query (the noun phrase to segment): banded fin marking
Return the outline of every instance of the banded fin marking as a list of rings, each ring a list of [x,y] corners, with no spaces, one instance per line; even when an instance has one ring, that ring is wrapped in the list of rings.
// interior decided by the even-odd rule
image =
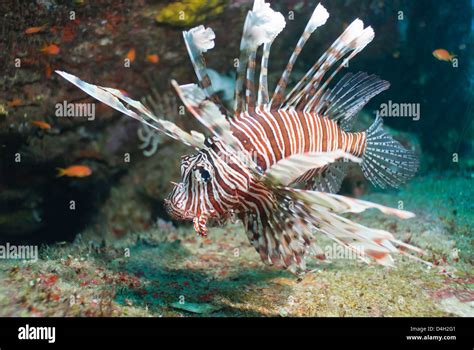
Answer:
[[[204,58],[202,53],[214,48],[215,32],[210,28],[206,28],[202,25],[191,29],[188,31],[183,31],[183,36],[188,53],[200,85],[205,92],[208,98],[215,94],[214,93],[211,82],[208,75]]]
[[[260,68],[259,85],[257,103],[258,106],[263,106],[269,103],[268,80],[268,64],[271,46],[272,42],[268,43],[265,43],[263,49],[263,55],[262,55]]]
[[[304,200],[304,202],[311,205],[316,205],[320,209],[326,209],[330,208],[332,212],[341,213],[360,213],[368,209],[373,208],[377,209],[383,213],[389,215],[393,215],[403,219],[408,219],[416,216],[413,213],[408,211],[392,208],[371,202],[335,194],[313,191],[288,188],[284,188],[284,190],[294,193],[297,198]]]
[[[256,53],[259,46],[273,42],[277,35],[282,31],[286,24],[285,20],[282,14],[271,9],[269,4],[262,0],[255,0],[252,10],[248,12],[245,20],[240,47],[240,55],[235,90],[234,113],[239,116],[242,111],[254,110],[255,104],[255,91],[254,82],[255,64]],[[244,91],[245,91],[245,98],[241,98]],[[245,89],[244,88],[244,80],[245,82]]]
[[[308,22],[303,33],[299,39],[297,44],[279,81],[277,85],[271,101],[271,108],[279,108],[281,104],[291,73],[298,57],[307,41],[310,37],[313,32],[319,27],[325,24],[329,16],[329,14],[325,8],[319,3],[313,12],[312,16]]]
[[[204,91],[195,84],[180,85],[174,80],[172,80],[172,85],[187,108],[191,113],[211,134],[220,139],[223,140],[223,146],[231,150],[234,155],[246,155],[246,164],[252,169],[256,171],[257,167],[251,157],[234,136],[231,130],[229,121],[225,117],[220,111],[217,105],[213,102],[207,99]]]
[[[111,88],[97,86],[86,82],[71,74],[61,71],[54,71],[59,75],[85,92],[99,101],[104,103],[120,112],[140,121],[148,126],[165,134],[189,146],[201,149],[204,145],[203,141],[204,136],[198,132],[188,133],[183,130],[173,123],[169,121],[161,119],[155,116],[141,103],[126,96],[119,90]],[[127,108],[121,101],[123,101],[134,109]]]
[[[218,106],[220,111],[228,117],[232,117],[233,116],[226,108],[213,89],[211,80],[209,76],[203,54],[214,47],[215,32],[210,28],[206,28],[202,25],[191,29],[188,31],[183,31],[183,36],[188,53],[197,77],[199,85],[203,90],[206,96]]]
[[[337,195],[313,191],[300,190],[284,187],[277,187],[276,192],[281,201],[287,200],[292,202],[288,216],[303,219],[308,225],[313,225],[316,230],[350,249],[363,261],[370,262],[369,258],[373,258],[378,264],[393,266],[392,254],[400,254],[407,255],[415,259],[422,260],[396,247],[398,246],[408,249],[418,254],[425,254],[421,249],[395,239],[393,235],[387,231],[369,228],[336,214],[349,213],[359,213],[370,208],[376,208],[385,214],[394,215],[403,219],[414,217],[414,213],[387,207],[373,203]]]
[[[314,80],[313,86],[309,87],[305,98],[305,102],[303,110],[313,110],[315,105],[319,102],[321,96],[325,91],[329,84],[335,76],[344,66],[346,62],[348,62],[372,41],[375,35],[373,30],[370,26],[366,28],[350,43],[348,52],[352,51],[332,73],[321,85],[322,77],[327,73],[323,70],[319,73],[315,74],[315,78],[319,75],[318,79]],[[329,67],[338,61],[337,57],[333,62],[329,61]],[[344,57],[346,53],[345,51],[341,56]],[[317,91],[315,89],[319,87]]]
[[[350,59],[363,49],[373,38],[373,31],[371,27],[364,28],[364,23],[359,19],[355,19],[347,28],[310,69],[285,98],[284,103],[285,106],[293,106],[300,110],[305,109],[309,111],[316,101],[317,97],[321,95],[327,85],[343,66],[345,61],[343,61],[327,80],[322,84],[322,88],[319,88],[323,77],[329,70],[336,63],[348,53],[354,51],[345,59]]]
[[[354,121],[357,114],[369,101],[373,97],[390,87],[390,83],[381,79],[375,75],[367,75],[367,73],[359,72],[355,74],[348,73],[330,90],[328,89],[314,108],[314,112],[338,122],[343,130],[349,131]]]
[[[309,253],[321,259],[323,252],[321,248],[316,245],[308,226],[303,219],[297,216],[288,217],[288,201],[284,202],[279,202],[268,217],[261,217],[257,214],[253,213],[246,213],[241,217],[249,240],[254,248],[256,249],[264,263],[282,269],[288,269],[290,272],[295,273],[306,270],[305,254]]]
[[[256,64],[256,50],[251,50],[249,56],[245,84],[245,91],[246,111],[253,112],[255,108],[255,85],[254,80]]]
[[[364,154],[362,157],[363,161],[361,165],[362,170],[366,178],[370,180],[375,185],[385,189],[388,185],[392,187],[398,187],[415,175],[419,165],[418,160],[414,152],[405,149],[402,145],[383,130],[383,124],[381,116],[377,116],[376,120],[366,132],[367,138]]]
[[[234,92],[234,115],[240,115],[242,111],[246,110],[245,100],[242,96],[243,88],[244,85],[246,68],[248,63],[248,59],[249,55],[248,50],[244,49],[241,49],[237,70],[235,87]]]

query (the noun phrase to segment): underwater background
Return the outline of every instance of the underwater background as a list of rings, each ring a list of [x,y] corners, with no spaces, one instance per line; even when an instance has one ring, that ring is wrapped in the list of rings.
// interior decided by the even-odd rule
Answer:
[[[374,28],[376,39],[349,64],[348,71],[375,74],[391,83],[390,89],[375,97],[359,115],[358,129],[366,129],[386,106],[411,104],[412,110],[406,115],[383,118],[385,126],[396,139],[420,156],[421,167],[415,178],[397,190],[375,190],[355,167],[344,182],[340,193],[415,212],[416,218],[404,221],[373,212],[350,216],[358,222],[390,231],[398,237],[427,251],[435,270],[417,262],[400,258],[394,270],[336,258],[332,264],[314,264],[315,272],[299,277],[264,266],[239,225],[211,228],[207,239],[197,237],[190,223],[172,221],[162,204],[180,174],[180,156],[190,152],[187,148],[92,99],[53,72],[62,69],[94,84],[119,88],[143,102],[157,114],[188,130],[201,128],[183,109],[169,82],[174,78],[181,84],[197,82],[180,31],[202,24],[214,28],[216,46],[205,58],[212,71],[211,78],[225,103],[232,104],[235,69],[244,19],[253,2],[245,0],[125,1],[101,1],[8,0],[0,2],[0,245],[32,245],[40,247],[38,260],[0,259],[0,316],[198,316],[474,316],[473,238],[474,110],[473,0],[321,0],[332,16],[308,41],[294,68],[293,83],[299,79],[355,17]],[[273,45],[269,66],[270,91],[274,88],[317,1],[283,0],[270,2],[272,7],[283,14],[288,24]],[[57,111],[68,104],[94,105],[93,115],[80,117],[58,116]],[[58,176],[58,169],[79,165],[91,173]]]

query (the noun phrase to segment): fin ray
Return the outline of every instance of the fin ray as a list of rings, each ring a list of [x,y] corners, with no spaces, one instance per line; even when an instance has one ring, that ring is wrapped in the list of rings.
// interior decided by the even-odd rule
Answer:
[[[202,141],[204,139],[203,135],[196,132],[192,134],[186,132],[173,123],[169,121],[161,119],[155,116],[141,103],[126,96],[119,90],[111,88],[97,86],[86,82],[71,74],[61,71],[56,71],[56,73],[99,101],[104,103],[120,112],[140,121],[148,126],[165,134],[187,145],[197,148],[202,148],[204,145]],[[126,107],[121,101],[126,103],[135,109],[135,111]]]
[[[361,167],[364,175],[375,185],[385,189],[388,185],[392,187],[398,187],[403,183],[415,175],[419,164],[417,157],[413,152],[405,149],[402,145],[383,130],[382,125],[382,119],[379,115],[373,124],[367,131],[367,143],[362,160]]]
[[[382,80],[375,75],[367,75],[367,73],[360,72],[355,74],[348,73],[336,84],[332,90],[327,90],[318,104],[314,107],[314,112],[338,122],[344,130],[348,131],[351,127],[357,114],[369,101],[372,98],[381,92],[387,90],[390,86],[389,82]]]

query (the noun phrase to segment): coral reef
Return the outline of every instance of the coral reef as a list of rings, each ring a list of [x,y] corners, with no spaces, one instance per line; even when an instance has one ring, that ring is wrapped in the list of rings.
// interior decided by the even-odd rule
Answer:
[[[341,259],[328,263],[310,264],[314,271],[298,278],[288,273],[265,267],[239,226],[230,225],[224,228],[210,230],[210,237],[203,239],[195,236],[190,226],[177,228],[162,220],[145,231],[127,237],[120,241],[113,240],[97,241],[95,234],[78,236],[73,244],[44,246],[37,262],[10,262],[0,265],[0,316],[11,316],[254,316],[473,316],[472,247],[468,239],[474,225],[472,208],[453,214],[460,207],[449,198],[458,194],[457,185],[465,189],[460,201],[468,201],[473,194],[467,180],[455,180],[444,177],[428,177],[417,180],[404,192],[388,194],[374,193],[364,198],[390,205],[402,199],[406,208],[414,211],[418,217],[405,221],[388,219],[376,210],[359,216],[362,221],[374,222],[395,232],[398,237],[407,242],[411,240],[431,254],[425,258],[436,265],[432,268],[405,258],[398,258],[397,268],[392,269]],[[460,255],[451,254],[456,247]],[[320,242],[330,246],[333,242]],[[440,214],[443,220],[435,219]]]
[[[252,0],[112,1],[28,1],[8,0],[0,2],[0,71],[0,242],[40,244],[40,258],[37,262],[6,260],[0,262],[0,316],[431,316],[473,316],[473,195],[472,182],[474,165],[472,89],[473,67],[468,41],[471,34],[471,1],[348,0],[323,2],[334,15],[315,40],[310,41],[295,65],[293,79],[299,79],[353,18],[360,17],[374,28],[377,37],[364,53],[350,63],[349,71],[370,71],[391,82],[391,89],[374,99],[360,115],[357,129],[364,130],[373,122],[375,112],[387,100],[420,104],[421,119],[385,118],[386,128],[405,146],[416,151],[421,159],[420,176],[400,191],[378,191],[370,187],[357,166],[351,169],[341,188],[343,193],[415,212],[418,217],[403,222],[372,211],[356,217],[361,223],[394,231],[399,238],[425,249],[434,268],[403,259],[394,270],[345,261],[310,266],[316,270],[300,278],[264,267],[241,229],[233,225],[211,230],[209,239],[197,239],[188,224],[169,221],[162,202],[179,174],[180,155],[191,151],[86,97],[80,92],[55,76],[54,69],[66,70],[96,84],[116,87],[143,101],[159,116],[176,122],[186,130],[197,129],[192,117],[178,113],[180,106],[169,83],[171,77],[181,83],[196,82],[181,36],[182,28],[205,23],[215,29],[217,46],[207,58],[216,89],[228,103],[232,97],[232,82],[244,11],[252,6]],[[305,0],[273,1],[272,5],[286,15],[288,30],[282,33],[282,40],[273,44],[268,80],[273,88],[315,3]],[[57,117],[56,104],[65,102],[95,104],[95,119]],[[83,178],[57,177],[56,168],[77,164],[90,166],[93,175]],[[442,45],[459,56],[458,67],[433,59],[431,52]],[[37,34],[26,34],[27,29],[45,25]],[[393,15],[403,8],[404,21]],[[49,45],[57,45],[58,52],[45,50]],[[76,210],[69,210],[70,201],[75,200]]]

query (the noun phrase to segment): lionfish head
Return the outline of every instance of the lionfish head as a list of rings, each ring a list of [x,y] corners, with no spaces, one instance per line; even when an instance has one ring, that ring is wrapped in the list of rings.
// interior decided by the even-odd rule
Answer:
[[[213,204],[215,202],[212,188],[215,188],[215,170],[205,153],[200,152],[196,154],[183,156],[181,159],[181,181],[178,183],[174,183],[174,187],[165,202],[165,207],[168,213],[177,220],[193,220],[196,216],[206,215],[210,218],[214,217],[218,214]]]

